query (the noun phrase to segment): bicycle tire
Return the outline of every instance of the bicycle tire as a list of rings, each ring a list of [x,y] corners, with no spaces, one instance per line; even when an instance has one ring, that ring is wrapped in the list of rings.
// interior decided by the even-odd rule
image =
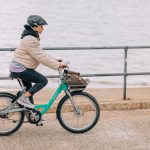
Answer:
[[[72,110],[64,110],[63,109],[65,106],[66,108],[67,109],[69,109],[69,104],[67,107],[66,103],[71,101],[68,99],[70,99],[68,95],[65,95],[61,100],[58,105],[57,110],[57,117],[59,122],[63,128],[70,132],[75,133],[83,133],[88,131],[94,127],[97,123],[99,119],[100,115],[100,107],[96,99],[90,94],[86,92],[80,91],[82,92],[75,92],[71,93],[71,95],[74,99],[75,101],[79,100],[77,98],[79,97],[79,99],[84,97],[86,99],[84,99],[85,101],[88,100],[92,102],[93,106],[95,109],[95,115],[93,119],[92,117],[92,122],[91,122],[85,127],[77,128],[79,127],[72,127],[69,125],[67,123],[64,119],[63,113],[73,113],[73,108],[71,104]],[[80,104],[76,102],[77,107],[80,109],[80,116],[77,116],[79,115],[74,112],[74,115],[79,118],[81,115],[81,117],[85,117],[84,116],[86,112],[82,112],[85,110],[83,110],[84,108],[87,112],[88,104],[86,107],[86,103],[87,102],[83,103],[81,99],[81,104],[84,104],[83,106],[79,106]],[[67,111],[69,112],[64,112]],[[67,114],[66,115],[67,117]]]
[[[0,120],[2,120],[1,124],[0,122],[0,136],[7,136],[12,134],[16,132],[21,126],[24,120],[24,112],[17,112],[19,116],[19,118],[17,121],[16,119],[14,120],[10,118],[8,118],[9,116],[6,118],[4,118],[0,117]],[[0,111],[3,109],[7,108],[9,105],[9,104],[7,105],[5,104],[3,100],[7,100],[7,104],[9,101],[9,103],[13,102],[13,101],[15,97],[16,96],[10,93],[0,93]],[[5,131],[1,129],[3,125],[2,126],[2,122],[4,123],[5,125],[4,124],[5,128],[6,128],[6,124],[3,122],[5,121],[7,120],[10,121],[8,120],[12,121],[12,124],[16,122],[18,123],[11,129],[7,129],[5,130],[7,131]],[[20,105],[16,103],[15,105],[16,105],[19,109]],[[4,106],[2,109],[2,104],[6,105],[6,107]],[[9,114],[11,118],[12,116],[10,115],[15,115],[10,113],[11,114]]]

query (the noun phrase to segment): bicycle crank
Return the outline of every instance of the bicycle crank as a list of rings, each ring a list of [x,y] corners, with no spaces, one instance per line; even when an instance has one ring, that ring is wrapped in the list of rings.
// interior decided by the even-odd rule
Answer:
[[[29,112],[28,121],[32,124],[36,124],[40,122],[41,120],[42,115],[41,114],[39,111],[35,110],[30,110]]]

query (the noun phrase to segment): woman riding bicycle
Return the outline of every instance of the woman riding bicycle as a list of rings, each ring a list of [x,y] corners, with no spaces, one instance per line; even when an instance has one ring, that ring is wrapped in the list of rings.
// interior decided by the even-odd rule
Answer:
[[[47,78],[35,70],[38,66],[40,63],[52,69],[57,70],[60,68],[64,68],[68,66],[64,64],[62,64],[60,59],[56,59],[48,55],[40,46],[40,38],[39,34],[41,34],[44,29],[43,26],[48,24],[47,23],[41,16],[37,15],[32,15],[27,18],[27,24],[23,27],[25,27],[25,29],[21,35],[21,38],[20,43],[17,49],[15,50],[9,69],[13,77],[22,79],[23,83],[26,88],[27,91],[21,96],[17,99],[17,102],[22,105],[28,108],[34,108],[33,100],[32,96],[37,92],[43,88],[48,82]],[[31,82],[36,83],[32,86]]]

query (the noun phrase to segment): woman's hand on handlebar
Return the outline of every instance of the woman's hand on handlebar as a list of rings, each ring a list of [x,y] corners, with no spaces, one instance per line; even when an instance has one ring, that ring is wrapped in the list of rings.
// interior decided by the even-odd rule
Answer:
[[[64,64],[60,64],[59,69],[69,68],[68,67],[68,65]]]
[[[59,62],[61,62],[60,67],[59,65],[59,69],[69,68],[68,67],[69,62],[66,62],[66,63],[61,59],[56,60]]]

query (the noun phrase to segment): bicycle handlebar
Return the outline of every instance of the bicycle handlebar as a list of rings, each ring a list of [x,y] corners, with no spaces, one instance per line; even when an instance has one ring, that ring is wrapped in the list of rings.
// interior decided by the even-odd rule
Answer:
[[[64,69],[64,73],[67,74],[71,74],[80,75],[80,73],[68,70]]]
[[[78,76],[80,75],[80,73],[73,71],[69,70],[69,67],[67,67],[63,69],[58,69],[59,75],[59,76],[60,79],[64,79],[64,76],[68,74],[71,74],[69,75],[74,74]],[[64,62],[62,59],[61,61],[62,63],[67,65],[71,63],[69,62]]]

